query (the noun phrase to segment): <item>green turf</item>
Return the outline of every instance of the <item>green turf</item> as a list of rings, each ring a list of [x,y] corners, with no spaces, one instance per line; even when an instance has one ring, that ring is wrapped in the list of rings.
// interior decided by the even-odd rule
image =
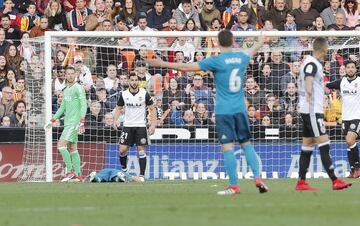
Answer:
[[[203,225],[210,226],[254,225],[271,226],[307,226],[358,225],[360,201],[360,186],[356,183],[349,189],[341,191],[331,191],[330,180],[310,180],[313,186],[317,186],[321,189],[316,192],[298,192],[293,190],[295,180],[270,180],[266,181],[272,192],[265,194],[259,194],[250,179],[241,181],[241,194],[228,197],[218,197],[215,192],[226,187],[226,180],[190,181],[150,181],[140,184],[123,184],[42,183],[0,183],[0,225],[29,226],[55,225],[74,226],[84,226],[97,225],[101,226],[116,225],[128,226],[132,225],[161,226],[199,226]]]

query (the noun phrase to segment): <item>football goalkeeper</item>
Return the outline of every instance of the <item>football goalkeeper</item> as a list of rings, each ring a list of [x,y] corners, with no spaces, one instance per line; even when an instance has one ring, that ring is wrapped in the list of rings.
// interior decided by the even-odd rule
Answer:
[[[94,171],[90,173],[87,177],[84,178],[84,182],[89,182],[87,183],[96,182],[142,182],[142,181],[139,176],[135,176],[130,174],[126,172],[121,169],[120,170],[116,169],[108,168],[106,168],[98,172]]]
[[[64,129],[59,140],[57,145],[58,149],[62,156],[64,162],[66,166],[66,173],[65,177],[61,180],[62,182],[75,181],[82,181],[81,173],[80,160],[80,156],[77,149],[78,134],[82,134],[86,131],[84,125],[87,108],[86,96],[84,88],[76,82],[75,68],[68,66],[65,71],[65,75],[67,86],[63,92],[63,97],[62,102],[60,107],[56,113],[51,120],[52,124],[64,114]]]

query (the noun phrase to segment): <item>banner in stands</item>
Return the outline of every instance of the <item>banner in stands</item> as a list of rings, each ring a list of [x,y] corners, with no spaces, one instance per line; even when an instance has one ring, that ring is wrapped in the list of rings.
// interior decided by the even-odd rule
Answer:
[[[168,144],[164,145],[150,145],[147,152],[148,162],[146,176],[149,179],[167,179],[171,180],[202,179],[222,179],[226,177],[219,145],[217,144],[205,144],[201,145],[189,144],[179,144],[177,145]],[[261,170],[264,178],[297,178],[300,145],[279,144],[273,143],[268,145],[257,145],[255,148],[259,155]],[[23,172],[22,158],[24,144],[0,144],[0,181],[16,181],[16,178]],[[102,147],[98,146],[96,150],[105,150],[101,158],[91,158],[97,155],[86,152],[86,157],[84,157],[83,150],[89,150],[91,145],[100,145],[98,144],[84,144],[82,148],[78,148],[83,159],[82,167],[88,169],[83,171],[84,174],[89,173],[89,170],[99,170],[102,166],[110,168],[120,168],[118,157],[118,144],[108,144]],[[346,144],[331,144],[331,152],[334,162],[335,171],[338,176],[345,176],[348,170]],[[309,176],[317,178],[327,176],[322,167],[319,152],[316,151],[309,170]],[[252,178],[252,174],[240,149],[237,148],[236,153],[238,161],[238,174],[239,178]],[[130,172],[139,173],[138,162],[135,149],[133,147],[129,153],[128,163]],[[63,164],[58,166],[54,167],[54,180],[58,179],[63,172]],[[54,159],[59,157],[55,151]]]

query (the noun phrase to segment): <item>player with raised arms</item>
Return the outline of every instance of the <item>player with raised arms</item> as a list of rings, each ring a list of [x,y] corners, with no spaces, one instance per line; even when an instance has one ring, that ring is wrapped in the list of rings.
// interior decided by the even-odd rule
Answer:
[[[83,86],[76,82],[75,68],[68,66],[65,70],[65,76],[67,85],[63,92],[63,97],[62,102],[59,108],[56,113],[51,120],[52,124],[64,114],[64,129],[58,142],[57,147],[62,156],[64,162],[66,166],[66,172],[65,178],[62,179],[62,182],[75,181],[82,181],[81,172],[80,156],[77,149],[78,134],[83,134],[85,131],[84,122],[85,124],[85,117],[87,110],[86,94]]]
[[[349,178],[356,178],[360,177],[359,152],[358,147],[356,141],[360,133],[360,79],[357,75],[356,63],[353,61],[347,61],[343,64],[345,65],[346,76],[340,79],[325,85],[330,89],[335,89],[339,90],[342,98],[342,129],[348,148],[347,154],[351,171]]]
[[[299,84],[299,97],[300,111],[303,122],[303,138],[299,162],[299,179],[295,187],[296,190],[301,190],[310,191],[317,190],[317,188],[310,186],[306,181],[306,174],[309,167],[312,154],[315,145],[319,146],[321,160],[324,168],[332,181],[332,188],[335,190],[340,190],[351,186],[351,183],[346,183],[342,181],[335,176],[334,169],[330,155],[330,142],[324,123],[324,103],[325,87],[323,77],[323,62],[325,59],[328,49],[328,44],[326,39],[322,37],[318,37],[313,42],[313,56],[308,56],[304,61],[300,69]]]
[[[253,55],[260,49],[263,44],[263,37],[259,37],[259,42],[250,49],[246,51],[238,52],[233,52],[233,34],[228,30],[223,30],[218,34],[219,46],[221,55],[209,57],[199,62],[189,63],[175,63],[165,62],[160,59],[150,59],[146,61],[153,66],[160,67],[171,68],[176,70],[191,71],[196,71],[201,70],[214,72],[215,76],[215,82],[217,91],[216,96],[216,105],[215,109],[216,117],[216,126],[223,153],[225,169],[229,177],[229,185],[227,189],[216,193],[219,195],[230,195],[240,193],[236,169],[237,169],[237,163],[234,151],[234,142],[239,142],[244,152],[246,160],[254,175],[255,184],[261,193],[267,192],[268,188],[261,179],[260,175],[258,158],[252,145],[249,141],[251,137],[248,122],[248,118],[246,108],[243,84],[246,69],[248,64]]]

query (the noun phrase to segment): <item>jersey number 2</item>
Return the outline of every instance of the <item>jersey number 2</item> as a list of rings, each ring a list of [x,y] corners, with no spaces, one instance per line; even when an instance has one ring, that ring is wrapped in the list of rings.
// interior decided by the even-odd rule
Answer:
[[[234,68],[236,69],[233,69],[230,75],[229,82],[229,88],[231,92],[238,92],[241,88],[241,79],[239,75],[238,76],[239,68]]]

